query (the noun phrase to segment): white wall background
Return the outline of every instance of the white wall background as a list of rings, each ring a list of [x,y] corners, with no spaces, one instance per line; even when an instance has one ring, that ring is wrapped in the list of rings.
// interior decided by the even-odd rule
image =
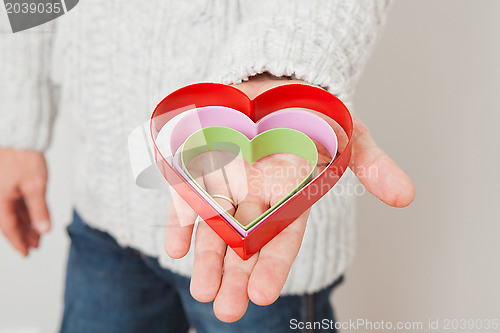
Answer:
[[[371,321],[423,321],[425,325],[429,319],[464,318],[480,319],[500,318],[500,194],[500,151],[500,0],[433,0],[399,1],[394,5],[385,33],[377,47],[358,88],[356,99],[356,111],[371,129],[376,140],[411,176],[417,188],[417,197],[412,206],[402,210],[388,207],[369,195],[361,198],[358,207],[358,257],[346,274],[346,282],[333,296],[339,321],[362,318]],[[61,117],[56,128],[55,143],[48,153],[51,177],[48,194],[54,224],[52,232],[42,240],[41,248],[26,259],[21,259],[0,236],[0,332],[56,332],[61,314],[65,264],[68,242],[64,229],[70,218],[71,209],[69,195],[70,166],[64,163],[70,152],[67,140],[71,133]]]

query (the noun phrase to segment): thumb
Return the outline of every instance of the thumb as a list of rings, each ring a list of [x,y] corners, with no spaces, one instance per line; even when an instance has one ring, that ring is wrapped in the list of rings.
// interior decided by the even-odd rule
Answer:
[[[21,186],[21,191],[24,197],[25,202],[28,209],[28,213],[33,227],[39,234],[47,233],[51,229],[50,217],[48,208],[45,197],[46,182],[42,181],[34,182],[32,181],[26,185]]]
[[[405,173],[374,141],[366,126],[357,117],[353,116],[354,130],[352,148],[352,156],[350,166],[358,178],[368,191],[387,204],[394,207],[404,207],[409,205],[413,200],[415,196],[415,189],[411,180]]]

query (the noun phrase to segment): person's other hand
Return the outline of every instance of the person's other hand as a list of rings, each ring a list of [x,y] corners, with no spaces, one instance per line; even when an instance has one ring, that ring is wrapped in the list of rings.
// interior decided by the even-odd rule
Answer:
[[[27,256],[31,248],[38,248],[41,235],[49,231],[50,227],[49,211],[45,199],[45,194],[47,179],[47,169],[44,154],[33,151],[25,151],[0,148],[0,228],[13,247],[23,255]]]
[[[249,301],[262,306],[272,304],[279,296],[287,277],[292,264],[300,248],[309,212],[308,210],[247,261],[241,260],[211,228],[202,221],[198,225],[194,250],[194,263],[191,281],[191,295],[200,302],[214,301],[214,313],[221,321],[234,322],[241,318],[246,311]],[[273,185],[277,188],[288,189],[300,180],[295,177],[280,177],[256,183],[252,176],[267,167],[276,170],[276,166],[286,166],[303,167],[305,162],[290,155],[281,154],[268,156],[251,166],[246,165],[246,170],[227,167],[228,174],[223,175],[221,170],[203,175],[203,170],[210,166],[215,158],[218,162],[225,157],[222,152],[211,152],[198,157],[191,171],[199,183],[206,188],[209,194],[222,194],[233,198],[239,203],[236,213],[231,203],[222,199],[215,200],[240,222],[247,223],[254,219],[287,193],[279,193],[269,195],[268,186]],[[353,117],[354,123],[354,132],[352,140],[353,151],[350,167],[369,191],[381,200],[392,206],[401,207],[407,206],[413,201],[415,190],[411,181],[392,159],[376,145],[366,127],[357,117]],[[198,215],[175,193],[170,207],[165,235],[165,247],[167,254],[173,258],[181,258],[189,251],[194,222]],[[301,81],[281,79],[265,74],[253,78],[248,81],[235,86],[243,91],[251,98],[266,90],[279,85],[293,83],[305,83]],[[319,166],[325,166],[330,158],[324,147],[318,145],[320,157]],[[339,126],[328,118],[318,114],[324,118],[339,134]],[[248,182],[248,196],[238,197],[247,193],[243,188],[241,181]],[[339,148],[342,149],[346,142],[345,138],[339,135]],[[230,179],[231,194],[228,190],[226,179]]]

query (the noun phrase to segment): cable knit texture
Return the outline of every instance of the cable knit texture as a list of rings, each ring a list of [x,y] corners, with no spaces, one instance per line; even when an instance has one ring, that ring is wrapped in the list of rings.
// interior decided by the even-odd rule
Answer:
[[[164,228],[170,196],[168,191],[140,189],[133,181],[127,150],[127,137],[132,130],[147,119],[158,102],[169,93],[187,84],[206,81],[234,84],[258,73],[269,72],[277,76],[290,76],[326,88],[347,103],[351,100],[354,85],[374,44],[378,29],[383,24],[389,0],[347,0],[309,1],[291,0],[215,1],[203,0],[181,1],[150,0],[146,1],[88,0],[81,2],[76,8],[56,21],[57,26],[54,33],[47,32],[47,26],[17,34],[3,33],[0,37],[0,59],[3,69],[0,81],[0,146],[40,150],[45,149],[49,141],[54,109],[51,105],[51,85],[60,87],[59,111],[71,113],[74,119],[75,153],[78,158],[74,171],[74,201],[77,210],[91,226],[110,233],[121,245],[135,248],[150,256],[158,257],[163,266],[183,275],[190,275],[193,257],[192,249],[182,260],[171,260],[164,252]],[[344,272],[353,255],[354,243],[353,206],[353,191],[356,181],[351,172],[347,172],[336,187],[317,203],[312,210],[300,252],[294,263],[282,294],[296,294],[316,291],[328,285]],[[7,30],[6,16],[2,14],[2,30]]]

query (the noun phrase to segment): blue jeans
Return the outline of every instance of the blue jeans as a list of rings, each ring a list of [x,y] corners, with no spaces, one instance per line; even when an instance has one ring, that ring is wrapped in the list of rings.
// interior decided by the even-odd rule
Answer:
[[[133,249],[120,247],[109,234],[90,228],[75,212],[73,221],[67,228],[71,241],[67,270],[66,285],[64,299],[65,305],[61,332],[66,333],[112,333],[143,332],[148,333],[163,332],[184,333],[192,326],[198,333],[213,332],[219,333],[228,332],[301,332],[297,329],[291,330],[290,319],[305,322],[310,321],[334,320],[333,310],[329,301],[329,296],[332,290],[342,279],[330,286],[314,294],[295,296],[283,296],[271,305],[263,307],[250,303],[247,311],[243,318],[231,324],[221,322],[214,316],[212,303],[200,303],[192,298],[189,291],[190,279],[160,267],[156,259],[144,255]],[[310,329],[302,332],[315,332]]]

